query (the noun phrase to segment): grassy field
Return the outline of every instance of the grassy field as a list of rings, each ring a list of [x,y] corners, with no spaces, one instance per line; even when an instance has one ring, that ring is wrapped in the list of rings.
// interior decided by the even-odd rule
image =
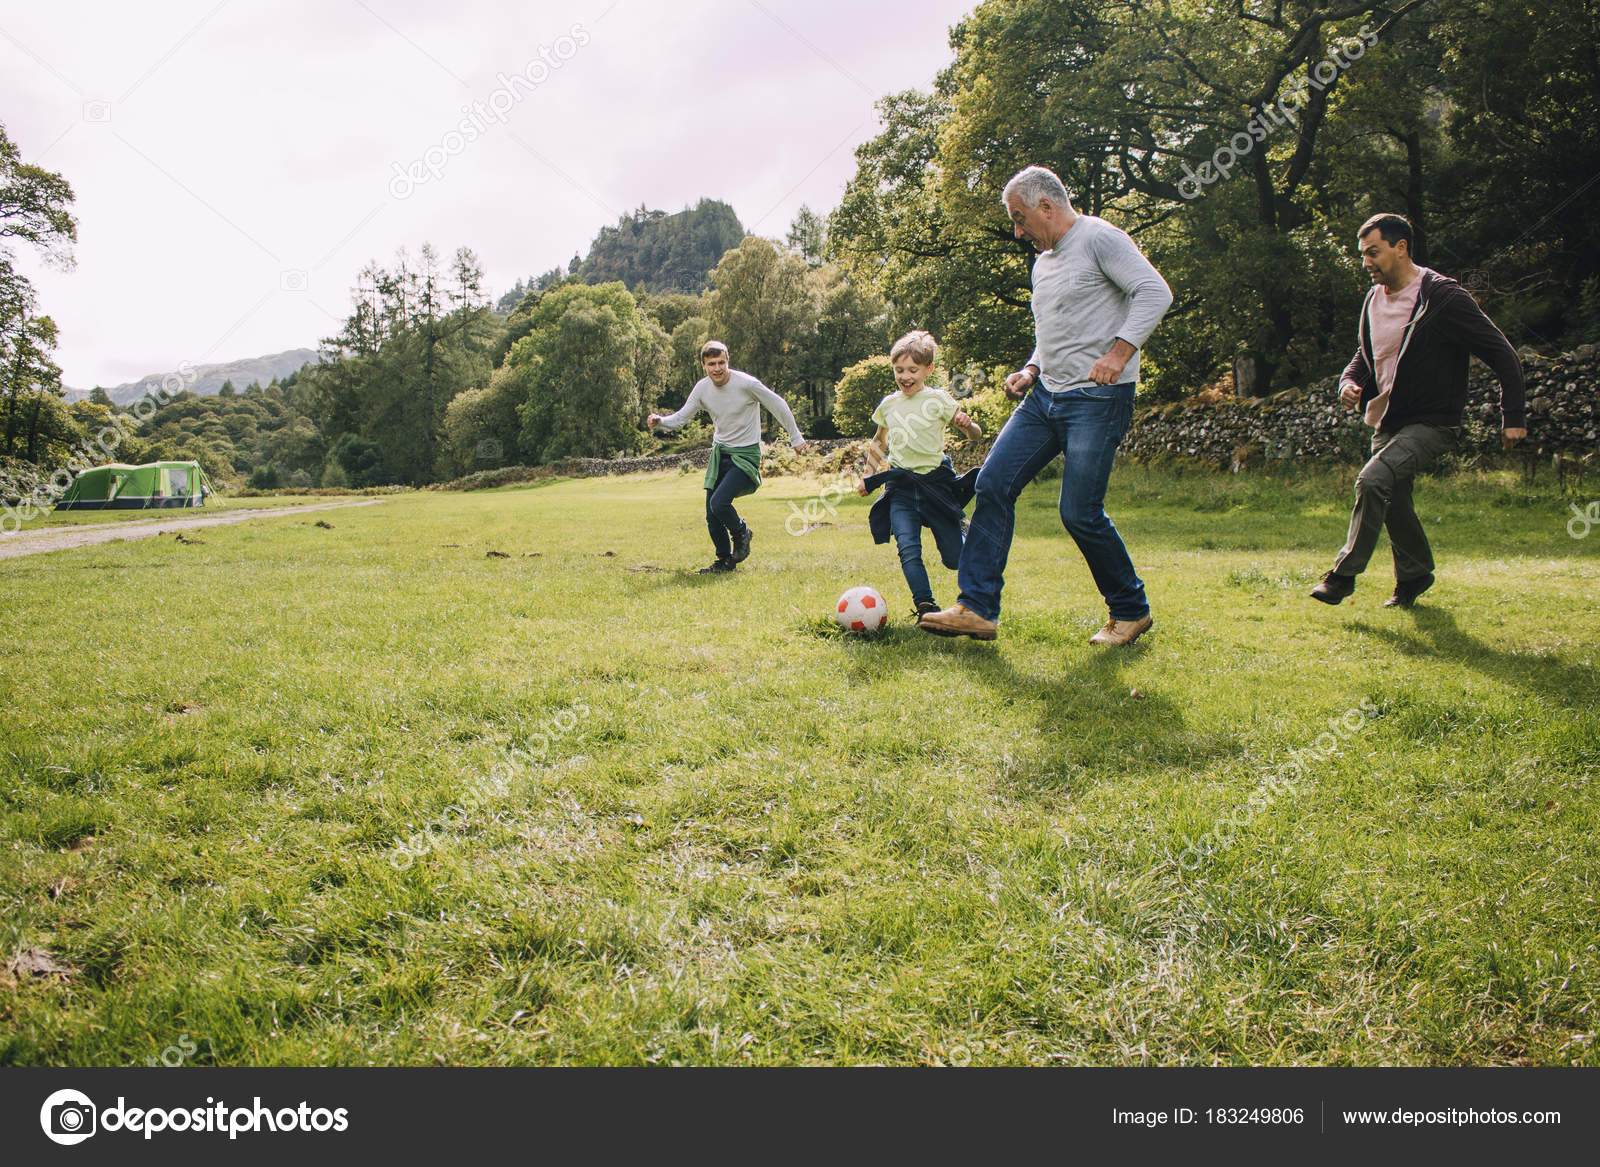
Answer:
[[[757,531],[753,558],[730,578],[691,574],[709,560],[698,474],[663,474],[467,494],[409,493],[373,507],[210,529],[201,544],[121,543],[0,562],[0,958],[0,1063],[49,1064],[1508,1064],[1599,1064],[1600,928],[1600,539],[1568,536],[1569,499],[1496,475],[1424,480],[1416,492],[1440,561],[1440,581],[1413,611],[1387,609],[1386,546],[1351,600],[1332,610],[1306,598],[1344,534],[1350,474],[1214,477],[1122,467],[1108,503],[1149,586],[1157,624],[1129,650],[1089,647],[1105,611],[1042,483],[1023,496],[999,641],[940,640],[913,629],[893,549],[873,546],[854,495],[806,535],[785,534],[785,519],[822,484],[774,478],[742,506]],[[828,617],[836,594],[870,582],[890,597],[895,623],[870,642],[837,634]],[[954,601],[952,573],[933,569],[937,598]]]

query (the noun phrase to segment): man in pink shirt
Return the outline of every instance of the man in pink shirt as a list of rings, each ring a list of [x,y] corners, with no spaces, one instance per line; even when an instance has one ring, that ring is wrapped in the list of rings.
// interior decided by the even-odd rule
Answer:
[[[1456,447],[1466,400],[1469,357],[1476,356],[1492,368],[1501,386],[1503,449],[1525,437],[1523,373],[1514,349],[1466,290],[1453,280],[1412,261],[1412,226],[1402,215],[1380,214],[1368,219],[1358,234],[1363,265],[1373,282],[1360,317],[1357,351],[1341,378],[1341,399],[1347,407],[1362,407],[1365,421],[1375,429],[1371,457],[1356,479],[1356,498],[1347,539],[1332,568],[1310,594],[1319,601],[1336,605],[1353,592],[1356,578],[1366,567],[1382,530],[1389,531],[1397,584],[1385,606],[1409,607],[1434,582],[1432,550],[1412,504],[1412,479]]]

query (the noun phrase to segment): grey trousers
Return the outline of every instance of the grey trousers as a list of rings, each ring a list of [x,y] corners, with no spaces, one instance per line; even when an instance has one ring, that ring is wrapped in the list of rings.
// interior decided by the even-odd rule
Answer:
[[[1430,546],[1412,502],[1413,477],[1431,467],[1441,455],[1456,448],[1457,430],[1425,424],[1412,424],[1392,433],[1376,433],[1372,443],[1373,455],[1359,473],[1355,485],[1356,500],[1346,541],[1332,568],[1339,575],[1356,576],[1366,569],[1381,530],[1387,529],[1393,554],[1397,581],[1408,581],[1430,574],[1435,566]]]

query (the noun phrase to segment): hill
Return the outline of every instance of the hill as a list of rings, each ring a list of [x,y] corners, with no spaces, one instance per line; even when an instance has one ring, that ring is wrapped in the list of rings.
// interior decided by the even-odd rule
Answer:
[[[598,284],[618,279],[635,292],[698,294],[708,286],[709,274],[727,250],[738,247],[746,232],[732,206],[716,200],[702,199],[694,208],[671,214],[642,207],[632,215],[620,218],[616,225],[602,228],[575,274],[585,283]]]
[[[224,382],[231,381],[237,390],[243,391],[252,381],[266,386],[275,378],[280,379],[310,363],[318,363],[321,358],[315,349],[297,348],[274,354],[219,363],[194,366],[195,382],[184,387],[199,396],[211,396],[217,394]],[[107,394],[116,405],[128,406],[145,395],[159,390],[170,372],[149,374],[139,380],[107,389]],[[88,397],[90,390],[68,389],[68,401]]]

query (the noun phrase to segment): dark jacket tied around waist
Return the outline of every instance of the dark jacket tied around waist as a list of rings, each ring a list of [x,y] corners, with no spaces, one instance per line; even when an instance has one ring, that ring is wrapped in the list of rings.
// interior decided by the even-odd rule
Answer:
[[[869,527],[876,544],[888,543],[891,538],[890,508],[892,496],[901,491],[913,492],[919,513],[925,525],[935,518],[958,523],[964,518],[965,505],[972,500],[979,471],[976,467],[957,477],[949,457],[945,456],[939,466],[924,474],[893,467],[864,478],[869,493],[882,485],[885,493],[872,506],[869,513]]]

